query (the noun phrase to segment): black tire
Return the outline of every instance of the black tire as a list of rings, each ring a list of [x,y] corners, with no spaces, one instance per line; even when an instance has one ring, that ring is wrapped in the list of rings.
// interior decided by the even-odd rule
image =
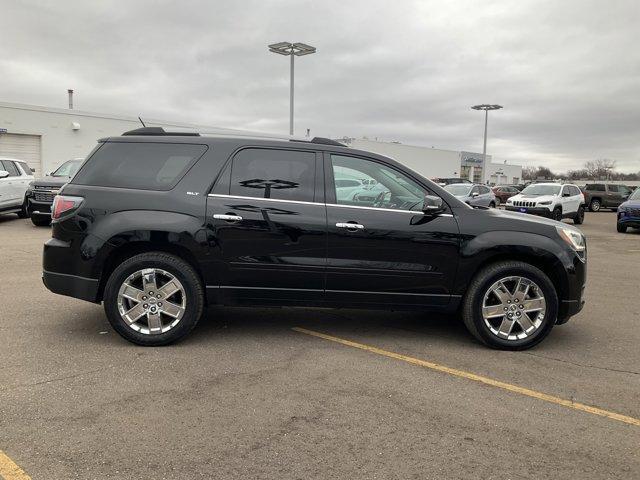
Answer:
[[[598,212],[601,208],[601,204],[600,200],[596,199],[592,199],[589,205],[589,210],[593,212]]]
[[[21,207],[21,210],[17,213],[18,217],[22,219],[27,218],[29,217],[29,213],[27,209],[27,202],[25,201]]]
[[[51,222],[51,218],[47,216],[42,215],[31,215],[31,220],[34,225],[39,227],[44,226],[50,226]]]
[[[620,233],[626,233],[628,227],[624,225],[620,224],[622,223],[617,223],[617,231]]]
[[[476,274],[469,286],[462,305],[462,317],[468,331],[477,339],[489,347],[504,350],[522,350],[530,348],[542,341],[550,332],[556,321],[558,313],[558,300],[555,287],[548,277],[539,269],[527,263],[518,261],[505,261],[489,265]],[[541,324],[531,335],[519,340],[509,340],[501,338],[494,334],[485,323],[482,313],[482,303],[485,295],[491,286],[499,280],[510,276],[520,276],[535,282],[540,288],[544,295],[547,309]]]
[[[563,216],[562,213],[562,209],[561,207],[557,207],[553,210],[552,215],[552,219],[556,220],[557,221],[562,221]]]
[[[496,208],[496,204],[493,202],[492,201],[489,205],[489,208]]]
[[[103,301],[106,314],[111,325],[123,338],[135,344],[146,346],[161,346],[177,342],[193,330],[203,315],[205,303],[205,292],[200,278],[192,266],[180,258],[176,256],[162,252],[148,252],[131,257],[119,265],[111,274],[106,284]],[[121,316],[118,310],[118,292],[122,284],[131,274],[146,268],[158,268],[168,272],[180,281],[185,290],[186,304],[184,315],[175,326],[166,332],[151,335],[139,332],[130,327]]]
[[[584,206],[580,206],[573,220],[575,225],[579,225],[583,224],[584,220],[585,211]]]
[[[501,205],[501,199],[498,197],[496,197],[495,206],[498,207]]]

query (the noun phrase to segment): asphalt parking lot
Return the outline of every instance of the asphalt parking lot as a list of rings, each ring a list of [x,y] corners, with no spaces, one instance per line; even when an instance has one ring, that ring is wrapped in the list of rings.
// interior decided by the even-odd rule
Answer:
[[[525,352],[497,352],[478,345],[455,319],[415,313],[304,309],[210,309],[208,317],[183,343],[159,349],[131,346],[110,329],[101,306],[50,294],[41,283],[41,246],[51,233],[13,215],[0,216],[0,455],[0,478],[28,478],[15,468],[10,477],[8,462],[12,462],[33,479],[350,478],[481,478],[485,479],[640,478],[640,232],[616,234],[614,212],[588,213],[582,229],[588,238],[589,272],[586,308],[566,325],[557,327],[540,346]],[[625,416],[630,422],[570,407],[575,402]],[[358,343],[350,345],[310,335],[294,327]],[[503,385],[527,388],[540,396],[523,394]],[[471,373],[503,384],[480,383]],[[549,400],[544,394],[568,401],[566,406]],[[381,351],[405,356],[394,359]]]

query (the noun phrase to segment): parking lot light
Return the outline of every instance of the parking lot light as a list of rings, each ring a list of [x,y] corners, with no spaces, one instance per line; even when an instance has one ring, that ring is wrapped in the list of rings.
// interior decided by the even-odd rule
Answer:
[[[494,104],[481,104],[470,107],[473,109],[476,110],[485,110],[485,123],[484,132],[483,153],[483,161],[486,165],[486,156],[487,134],[488,111],[501,109],[504,108],[500,105]]]
[[[307,44],[301,43],[279,42],[268,46],[269,51],[284,56],[290,56],[290,127],[289,131],[290,135],[294,135],[294,56],[302,56],[316,53],[316,48]]]

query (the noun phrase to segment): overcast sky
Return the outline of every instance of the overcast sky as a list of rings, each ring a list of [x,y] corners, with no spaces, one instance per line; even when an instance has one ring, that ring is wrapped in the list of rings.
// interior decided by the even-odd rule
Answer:
[[[488,152],[496,159],[563,170],[581,167],[585,160],[607,157],[616,160],[621,171],[640,171],[640,0],[571,0],[309,1],[188,1],[36,1],[0,0],[0,100],[66,108],[66,88],[75,88],[77,109],[206,124],[213,126],[288,133],[288,58],[267,52],[267,44],[280,41],[305,42],[318,48],[317,54],[296,59],[296,133],[302,135],[308,127],[315,136],[375,138],[456,150],[482,151],[483,114],[469,109],[476,103],[500,103],[505,109],[490,114]]]

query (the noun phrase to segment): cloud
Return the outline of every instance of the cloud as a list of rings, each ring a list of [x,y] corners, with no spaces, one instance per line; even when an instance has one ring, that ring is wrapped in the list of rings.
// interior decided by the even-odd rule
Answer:
[[[65,106],[67,88],[75,88],[77,109],[146,116],[226,127],[287,133],[288,129],[288,58],[269,53],[265,45],[279,41],[302,41],[318,47],[318,54],[296,59],[296,132],[302,134],[307,127],[317,136],[364,136],[443,148],[477,151],[482,149],[483,115],[469,108],[476,103],[500,103],[506,108],[490,114],[488,152],[496,158],[532,165],[544,164],[558,170],[580,167],[585,160],[605,157],[617,160],[620,171],[640,171],[640,95],[640,51],[637,47],[640,8],[635,0],[608,2],[581,0],[545,1],[473,0],[444,1],[185,1],[13,2],[3,0],[0,21],[4,48],[0,61],[3,101]]]

